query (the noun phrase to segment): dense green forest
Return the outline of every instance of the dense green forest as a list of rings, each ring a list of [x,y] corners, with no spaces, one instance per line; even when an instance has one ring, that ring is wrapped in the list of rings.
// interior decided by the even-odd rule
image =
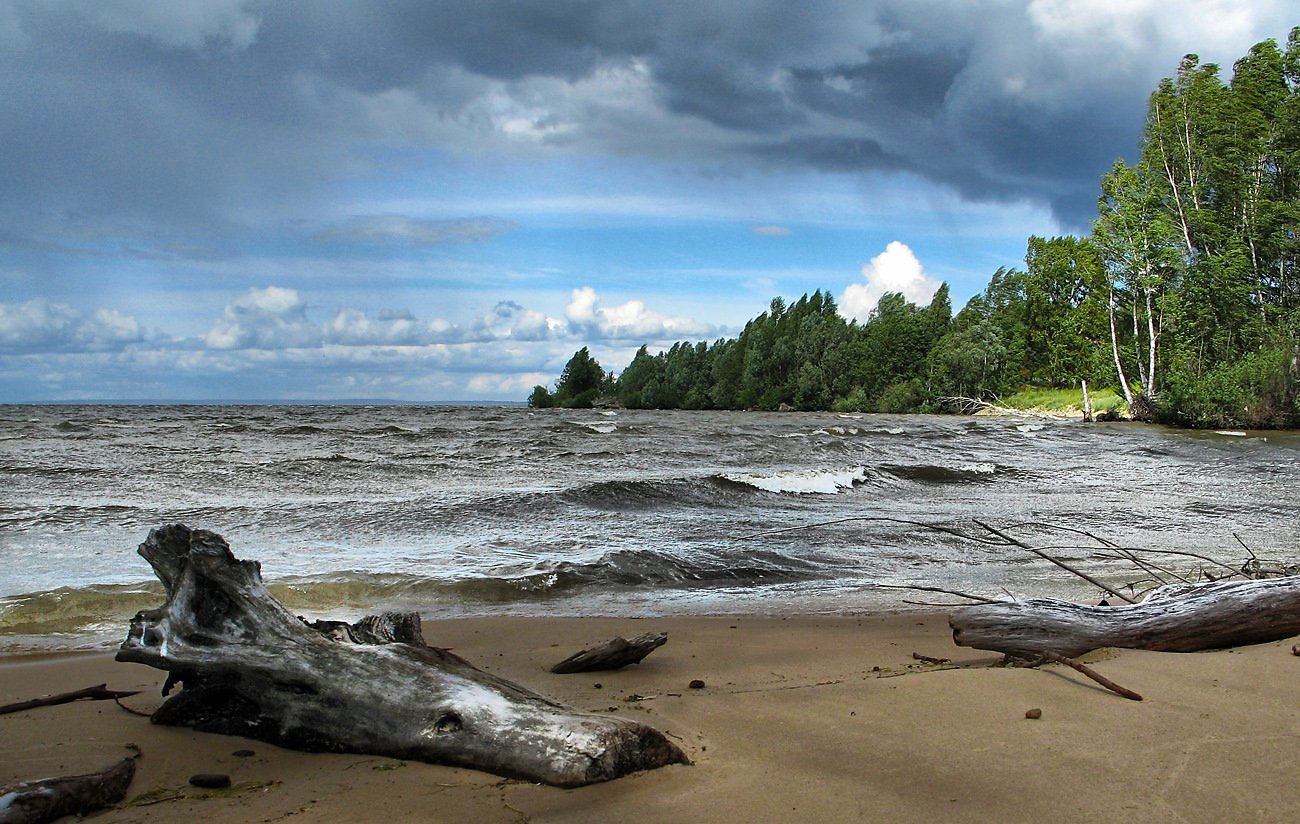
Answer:
[[[845,321],[830,294],[819,290],[788,305],[778,297],[734,339],[678,344],[653,355],[643,346],[620,376],[605,373],[584,346],[569,362],[552,391],[538,385],[528,400],[531,406],[585,406],[609,398],[628,408],[779,409],[898,412],[950,410],[956,397],[992,398],[1028,386],[1110,386],[1123,396],[1134,417],[1194,426],[1297,426],[1300,422],[1297,388],[1300,278],[1300,27],[1292,30],[1285,49],[1267,39],[1235,63],[1230,81],[1223,80],[1219,67],[1189,54],[1151,96],[1139,157],[1131,164],[1120,161],[1101,179],[1098,212],[1090,237],[1029,238],[1023,269],[1002,269],[954,316],[946,284],[925,307],[912,304],[896,293],[886,294],[865,323]]]

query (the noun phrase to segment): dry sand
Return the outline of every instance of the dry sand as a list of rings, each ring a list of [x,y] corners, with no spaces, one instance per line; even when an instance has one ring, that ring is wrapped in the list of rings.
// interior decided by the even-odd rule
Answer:
[[[1106,675],[1147,697],[1140,703],[1118,698],[1067,668],[1011,669],[990,666],[997,657],[953,647],[943,614],[878,616],[627,619],[468,619],[425,624],[425,638],[491,670],[582,708],[640,719],[676,738],[694,762],[569,791],[474,772],[370,756],[303,754],[250,740],[158,727],[105,701],[83,702],[0,716],[0,783],[101,769],[121,757],[130,741],[145,753],[125,804],[94,817],[96,821],[564,822],[959,821],[1300,821],[1300,795],[1292,787],[1300,745],[1300,664],[1288,641],[1196,655],[1104,650],[1085,658]],[[110,688],[147,691],[123,702],[142,711],[157,707],[163,673],[98,654],[6,659],[0,666],[0,704],[107,682]],[[545,668],[576,650],[615,635],[666,630],[670,642],[640,664],[618,672],[558,676]],[[228,772],[235,784],[229,791],[202,791],[187,785],[189,775]],[[916,663],[912,652],[953,659],[958,669]],[[1025,719],[1029,708],[1042,708],[1040,720]],[[688,689],[691,679],[704,680],[704,689]]]

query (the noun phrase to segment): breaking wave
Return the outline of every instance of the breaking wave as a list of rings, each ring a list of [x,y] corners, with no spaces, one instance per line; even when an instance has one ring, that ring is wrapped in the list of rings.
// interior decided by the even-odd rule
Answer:
[[[769,474],[755,474],[747,473],[725,474],[719,477],[731,482],[748,486],[767,492],[783,494],[835,494],[849,490],[869,479],[867,467],[860,467],[831,471],[797,471]]]

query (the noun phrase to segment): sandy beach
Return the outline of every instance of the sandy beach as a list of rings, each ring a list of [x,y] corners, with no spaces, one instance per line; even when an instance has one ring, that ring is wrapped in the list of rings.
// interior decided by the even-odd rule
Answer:
[[[1291,788],[1300,741],[1297,669],[1289,641],[1195,655],[1104,650],[1084,658],[1107,676],[1145,696],[1143,703],[1118,698],[1068,668],[1016,669],[995,667],[998,657],[953,646],[944,613],[816,617],[708,617],[641,619],[480,618],[426,623],[424,636],[434,645],[449,647],[476,664],[576,706],[642,720],[675,738],[694,762],[574,790],[556,789],[467,770],[367,756],[299,753],[251,740],[159,727],[106,701],[85,701],[0,716],[0,783],[103,769],[136,743],[144,753],[125,803],[94,818],[106,822],[165,821],[194,818],[224,821],[652,821],[1079,821],[1103,818],[1151,821],[1292,821],[1300,819],[1300,800]],[[163,673],[100,653],[7,658],[0,665],[0,704],[105,683],[112,688],[144,690],[122,703],[144,712],[158,706]],[[607,674],[553,675],[545,668],[574,651],[612,636],[667,631],[670,642],[640,664]],[[233,788],[210,792],[187,785],[190,774],[229,773]],[[954,666],[919,663],[912,653],[951,659]],[[1030,708],[1042,709],[1041,719],[1026,719]]]

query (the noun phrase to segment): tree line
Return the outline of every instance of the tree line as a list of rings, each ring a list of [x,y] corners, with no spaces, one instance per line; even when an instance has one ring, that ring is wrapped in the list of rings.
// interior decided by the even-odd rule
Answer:
[[[735,338],[675,345],[654,355],[643,346],[619,376],[604,372],[585,347],[571,359],[553,390],[535,386],[530,406],[583,406],[604,400],[632,408],[779,409],[898,412],[947,411],[956,397],[990,398],[1030,386],[1113,386],[1136,418],[1196,426],[1300,426],[1296,380],[1300,320],[1300,30],[1297,26],[1282,49],[1273,39],[1256,44],[1234,65],[1231,80],[1222,80],[1219,67],[1189,54],[1151,96],[1137,161],[1117,161],[1101,181],[1098,214],[1088,237],[1029,238],[1024,268],[1003,268],[954,316],[946,283],[924,307],[887,293],[865,322],[845,320],[830,294],[819,290],[789,305],[778,297]]]

